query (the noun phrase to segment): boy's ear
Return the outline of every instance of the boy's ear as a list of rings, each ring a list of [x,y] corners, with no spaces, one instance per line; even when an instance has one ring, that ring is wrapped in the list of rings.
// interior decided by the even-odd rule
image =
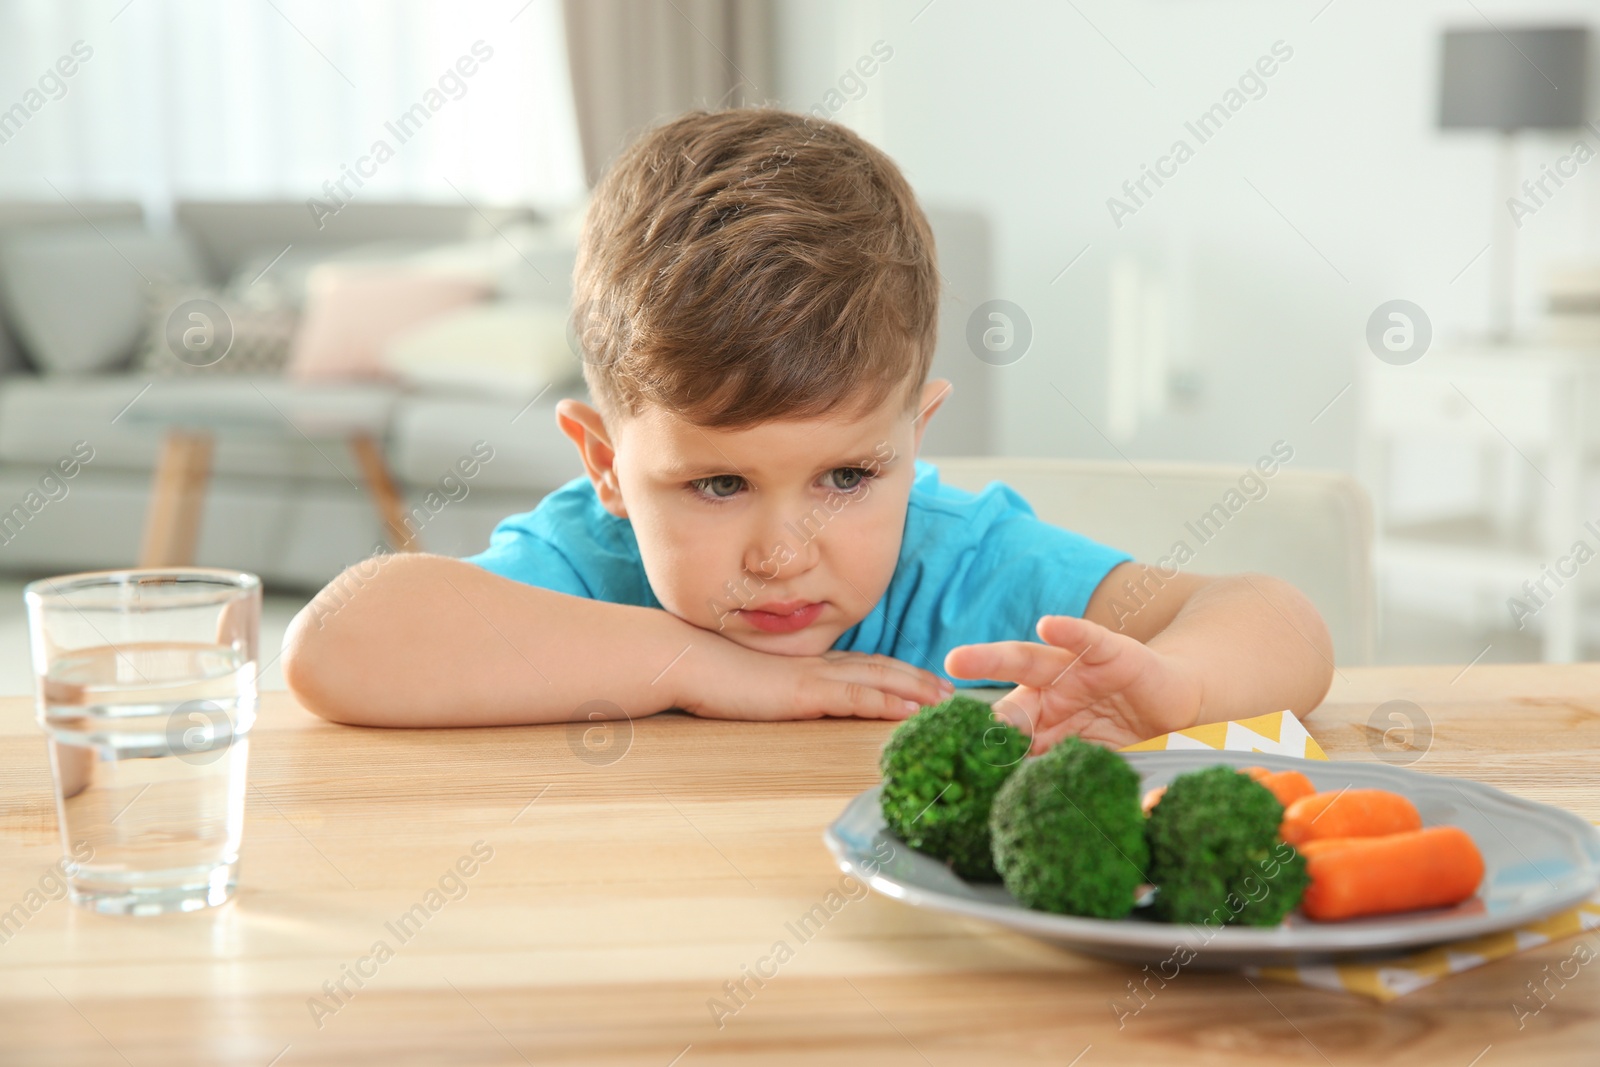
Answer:
[[[601,504],[611,513],[620,518],[628,518],[615,469],[615,448],[600,413],[591,406],[570,398],[564,398],[557,403],[556,414],[559,427],[575,444]]]
[[[914,428],[914,454],[920,453],[920,445],[925,428],[937,410],[953,391],[953,383],[944,379],[934,379],[924,385],[918,404],[918,412]]]

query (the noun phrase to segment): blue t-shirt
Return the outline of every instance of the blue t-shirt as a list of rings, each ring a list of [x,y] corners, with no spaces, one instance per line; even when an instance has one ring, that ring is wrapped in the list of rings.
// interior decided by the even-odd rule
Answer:
[[[834,649],[885,654],[944,676],[944,655],[959,645],[1007,640],[1038,640],[1034,627],[1043,614],[1082,616],[1094,590],[1113,567],[1132,556],[1038,519],[1030,505],[1010,486],[993,481],[977,494],[940,483],[935,466],[916,459],[901,549],[889,586],[872,612],[837,638]],[[524,583],[592,599],[661,609],[646,576],[631,523],[604,510],[588,478],[579,476],[544,498],[534,510],[506,517],[495,527],[487,550],[466,559],[494,573]],[[963,686],[1012,684],[1004,681],[950,679]]]

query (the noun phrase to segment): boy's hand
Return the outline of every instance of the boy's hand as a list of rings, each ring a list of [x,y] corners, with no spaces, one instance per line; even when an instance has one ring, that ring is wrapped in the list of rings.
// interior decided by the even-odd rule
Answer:
[[[946,655],[945,670],[954,677],[1011,681],[1019,686],[996,703],[996,710],[1033,736],[1032,753],[1041,753],[1068,735],[1119,747],[1196,724],[1202,696],[1199,674],[1182,660],[1088,620],[1070,616],[1049,615],[1041,618],[1035,628],[1045,645],[1017,640],[960,646]]]
[[[766,721],[817,718],[829,716],[900,720],[915,714],[921,705],[935,704],[949,696],[954,687],[938,676],[887,656],[831,650],[818,656],[788,656],[757,651],[719,637],[710,641],[696,641],[677,668],[684,671],[675,705],[701,717]]]

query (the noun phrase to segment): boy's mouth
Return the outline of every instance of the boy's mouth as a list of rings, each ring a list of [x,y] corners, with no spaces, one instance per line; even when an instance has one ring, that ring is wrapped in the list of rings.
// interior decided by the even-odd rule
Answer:
[[[740,609],[737,614],[756,628],[768,633],[789,633],[801,630],[815,621],[825,604],[821,602],[790,601],[770,603],[761,609]]]

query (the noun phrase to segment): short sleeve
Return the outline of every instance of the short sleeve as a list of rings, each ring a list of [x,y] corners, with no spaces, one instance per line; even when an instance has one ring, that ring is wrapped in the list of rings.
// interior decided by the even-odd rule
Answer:
[[[575,479],[545,497],[533,511],[509,516],[496,526],[487,549],[464,560],[512,580],[584,598],[654,608],[662,607],[649,585],[630,520],[610,514],[599,502],[587,478]]]
[[[504,522],[491,535],[490,547],[476,555],[465,557],[465,561],[479,566],[492,573],[520,582],[576,596],[594,599],[594,594],[585,584],[580,574],[555,545],[530,532]]]
[[[1037,641],[1036,624],[1046,614],[1083,616],[1092,595],[1114,567],[1133,558],[1129,553],[1039,519],[1025,499],[1012,487],[993,481],[977,494],[939,483],[936,467],[918,459],[900,556],[891,584],[871,614],[840,637],[834,648],[887,654],[944,675],[943,662],[950,650],[958,646],[1011,640]],[[1000,681],[964,679],[962,685],[1007,685]]]
[[[1128,552],[1102,544],[1084,535],[1040,520],[1020,495],[1005,485],[996,486],[1007,505],[997,513],[984,533],[956,596],[973,606],[975,616],[990,619],[998,631],[1018,634],[1021,640],[1038,640],[1034,629],[1040,616],[1051,614],[1082,617],[1094,592],[1116,565],[1134,559]]]

